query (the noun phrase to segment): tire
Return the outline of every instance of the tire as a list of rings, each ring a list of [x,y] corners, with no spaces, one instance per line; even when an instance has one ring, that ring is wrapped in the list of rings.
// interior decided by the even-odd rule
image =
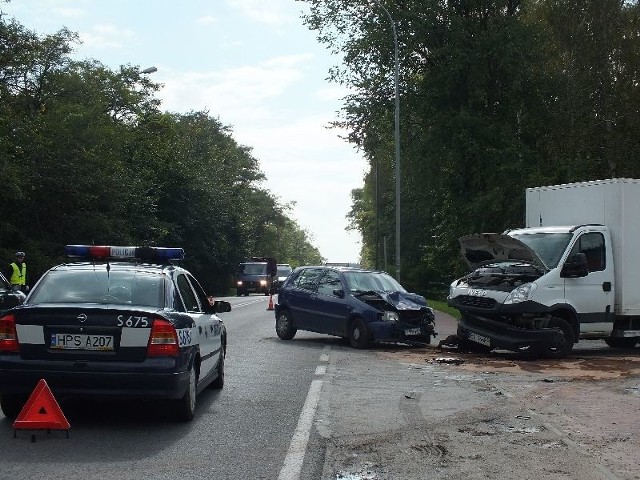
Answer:
[[[14,420],[18,417],[28,398],[26,396],[17,394],[13,395],[9,394],[10,395],[3,395],[0,399],[0,407],[4,415],[9,419]]]
[[[292,340],[297,332],[297,330],[293,325],[293,320],[291,314],[289,310],[285,308],[281,309],[276,318],[276,332],[279,338],[283,340]]]
[[[190,369],[189,384],[185,393],[181,399],[175,401],[175,417],[177,420],[186,422],[194,419],[196,406],[197,384],[198,378],[195,364],[195,360]]]
[[[221,389],[224,387],[225,379],[225,359],[224,354],[221,354],[217,369],[218,371],[218,376],[214,379],[210,385],[211,388],[216,389]]]
[[[556,344],[549,344],[541,353],[542,356],[546,358],[559,359],[564,358],[569,355],[573,348],[575,336],[573,330],[567,321],[561,318],[555,317],[551,317],[546,328],[553,329],[558,329],[562,331],[563,335],[562,339]]]
[[[354,319],[351,323],[349,327],[349,342],[352,347],[356,349],[364,349],[368,347],[371,343],[371,333],[362,319],[358,317]]]
[[[614,348],[627,349],[631,349],[635,347],[638,342],[638,338],[631,337],[627,338],[617,337],[605,338],[605,343],[610,347]]]

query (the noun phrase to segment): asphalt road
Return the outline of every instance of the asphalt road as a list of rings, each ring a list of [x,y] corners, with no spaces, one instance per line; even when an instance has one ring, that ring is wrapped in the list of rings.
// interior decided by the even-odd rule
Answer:
[[[164,414],[167,405],[148,402],[65,402],[60,405],[71,426],[69,439],[61,432],[37,432],[32,444],[30,431],[19,431],[15,439],[12,423],[0,414],[0,479],[38,479],[42,478],[87,479],[260,479],[275,479],[280,475],[306,399],[323,351],[323,343],[312,340],[284,343],[275,336],[273,311],[267,311],[268,296],[251,296],[231,299],[233,311],[221,314],[229,333],[225,386],[221,391],[205,390],[198,398],[196,418],[189,424],[175,423]],[[307,473],[320,470],[322,458],[309,455]]]
[[[561,361],[532,361],[502,352],[482,356],[437,349],[437,341],[455,332],[455,320],[438,312],[436,319],[437,338],[432,346],[418,348],[395,345],[380,346],[356,351],[339,338],[300,332],[290,341],[281,341],[275,336],[273,311],[267,310],[268,296],[229,297],[234,309],[222,315],[229,333],[225,388],[220,391],[208,390],[199,396],[196,417],[190,424],[177,423],[163,416],[165,405],[145,402],[67,402],[61,406],[71,425],[69,440],[60,432],[38,432],[34,444],[29,433],[21,430],[14,439],[12,424],[0,416],[0,479],[179,479],[377,480],[522,478],[533,479],[627,480],[639,478],[640,414],[640,353],[618,353],[599,344],[579,344],[571,358]]]

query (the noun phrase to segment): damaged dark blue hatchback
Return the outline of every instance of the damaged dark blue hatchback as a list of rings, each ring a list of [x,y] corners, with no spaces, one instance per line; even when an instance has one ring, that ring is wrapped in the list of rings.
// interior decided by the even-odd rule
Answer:
[[[292,340],[298,329],[348,338],[353,348],[365,348],[374,342],[395,342],[411,344],[429,344],[434,334],[434,314],[423,296],[408,292],[392,277],[386,273],[350,267],[307,266],[297,268],[280,288],[275,310],[277,336],[284,340]]]

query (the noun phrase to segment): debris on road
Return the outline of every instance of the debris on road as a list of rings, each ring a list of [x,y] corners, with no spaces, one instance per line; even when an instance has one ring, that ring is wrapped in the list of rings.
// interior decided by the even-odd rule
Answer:
[[[436,362],[436,363],[443,364],[449,364],[460,365],[464,363],[464,360],[459,358],[451,357],[439,357],[432,360]]]

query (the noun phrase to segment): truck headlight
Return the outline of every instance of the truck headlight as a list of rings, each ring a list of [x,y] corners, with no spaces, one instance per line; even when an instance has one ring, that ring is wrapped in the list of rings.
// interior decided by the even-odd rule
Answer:
[[[398,313],[391,311],[384,311],[381,316],[382,321],[396,322],[400,319]]]
[[[244,283],[240,280],[238,281],[237,282],[237,286],[242,286],[243,284]]]
[[[261,286],[265,286],[267,285],[267,281],[265,280],[260,280],[260,284]]]
[[[536,283],[527,283],[518,287],[511,292],[505,299],[504,304],[514,304],[523,302],[528,300],[532,298],[534,293],[536,289]]]

